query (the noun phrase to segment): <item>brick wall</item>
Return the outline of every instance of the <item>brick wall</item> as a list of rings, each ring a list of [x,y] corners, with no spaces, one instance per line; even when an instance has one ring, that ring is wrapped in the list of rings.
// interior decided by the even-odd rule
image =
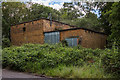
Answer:
[[[44,42],[43,28],[42,24],[43,26],[43,21],[41,20],[37,20],[39,21],[30,22],[23,24],[21,24],[14,26],[11,27],[11,43],[14,45],[20,45],[26,43],[38,43],[43,44]],[[23,30],[24,26],[26,28],[24,32]]]
[[[49,20],[45,20],[44,18],[43,22],[44,30],[43,28],[44,32],[57,30],[61,30],[68,29],[73,28],[68,25],[64,24],[58,22],[52,21],[52,25],[50,27],[50,21]]]
[[[107,36],[102,34],[97,33],[86,30],[80,29],[76,29],[78,30],[72,30],[64,31],[60,32],[60,36],[61,38],[60,39],[61,41],[65,39],[66,38],[73,37],[71,36],[76,36],[77,37],[78,35],[78,40],[81,40],[81,44],[80,45],[87,48],[94,48],[92,49],[96,48],[100,48],[103,49],[104,47],[105,45],[106,47],[106,40]]]

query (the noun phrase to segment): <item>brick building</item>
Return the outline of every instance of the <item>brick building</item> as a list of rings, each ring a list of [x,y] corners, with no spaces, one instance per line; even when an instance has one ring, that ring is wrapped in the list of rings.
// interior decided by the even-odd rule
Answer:
[[[48,19],[41,18],[43,19],[39,19],[31,21],[18,24],[14,25],[11,26],[11,32],[10,30],[11,38],[11,43],[14,45],[21,45],[25,43],[37,43],[42,44],[47,43],[51,43],[53,44],[58,43],[63,40],[66,40],[69,46],[75,46],[80,45],[87,48],[104,48],[105,45],[106,47],[106,41],[107,35],[106,35],[103,33],[94,31],[89,29],[81,28],[77,28],[74,26],[56,21],[51,21]]]

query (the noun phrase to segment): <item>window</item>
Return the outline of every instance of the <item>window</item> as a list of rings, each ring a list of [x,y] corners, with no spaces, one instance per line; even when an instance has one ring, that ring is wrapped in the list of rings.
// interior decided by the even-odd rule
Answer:
[[[49,32],[51,33],[46,33],[44,34],[45,36],[44,40],[46,44],[47,43],[52,44],[59,43],[60,39],[59,32]]]
[[[77,38],[67,38],[65,39],[67,42],[69,47],[70,46],[77,46]]]
[[[23,27],[23,32],[27,31],[26,30],[26,27]]]

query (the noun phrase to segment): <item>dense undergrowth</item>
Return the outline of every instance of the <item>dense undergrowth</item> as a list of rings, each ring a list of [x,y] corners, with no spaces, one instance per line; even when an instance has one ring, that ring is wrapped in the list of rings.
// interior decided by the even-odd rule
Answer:
[[[15,46],[3,49],[2,60],[3,58],[3,68],[8,67],[11,69],[22,71],[35,73],[44,75],[57,77],[74,78],[103,78],[118,77],[118,76],[120,73],[120,56],[119,49],[116,47],[114,45],[112,49],[108,49],[106,48],[105,50],[97,49],[93,49],[95,50],[88,48],[90,49],[79,47],[81,46],[73,47],[64,47],[60,44],[53,45],[43,44],[45,45],[35,44],[27,44],[17,47]]]

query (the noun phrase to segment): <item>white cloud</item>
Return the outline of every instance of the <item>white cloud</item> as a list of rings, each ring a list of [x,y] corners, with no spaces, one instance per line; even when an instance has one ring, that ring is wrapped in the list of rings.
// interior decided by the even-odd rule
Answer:
[[[49,2],[52,0],[33,0],[31,1],[39,4],[42,4],[46,6],[49,6]]]
[[[73,0],[52,0],[50,1],[59,2],[71,2]]]
[[[49,5],[49,6],[54,8],[55,9],[60,10],[58,9],[62,8],[64,3],[59,4]]]

